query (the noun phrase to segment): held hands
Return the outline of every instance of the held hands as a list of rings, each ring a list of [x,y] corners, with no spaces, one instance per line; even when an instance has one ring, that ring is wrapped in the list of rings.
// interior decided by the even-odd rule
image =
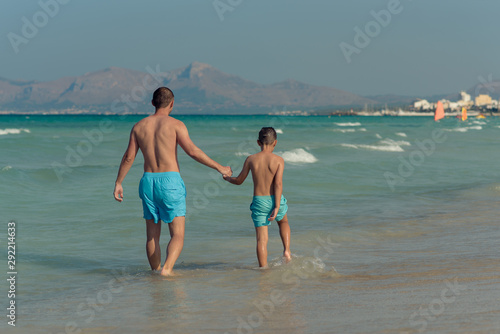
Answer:
[[[223,176],[223,178],[232,176],[232,170],[230,166],[222,166],[222,167],[219,171]]]
[[[115,200],[122,202],[123,200],[123,188],[121,184],[115,184],[114,195]]]

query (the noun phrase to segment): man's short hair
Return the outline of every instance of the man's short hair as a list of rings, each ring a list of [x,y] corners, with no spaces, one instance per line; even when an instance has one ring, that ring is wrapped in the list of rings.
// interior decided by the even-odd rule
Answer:
[[[272,145],[277,138],[276,130],[272,127],[264,127],[260,130],[259,135],[259,142],[264,145]]]
[[[159,87],[153,94],[152,102],[156,109],[161,108],[168,107],[173,99],[174,99],[174,95],[172,91],[169,88],[165,87]]]

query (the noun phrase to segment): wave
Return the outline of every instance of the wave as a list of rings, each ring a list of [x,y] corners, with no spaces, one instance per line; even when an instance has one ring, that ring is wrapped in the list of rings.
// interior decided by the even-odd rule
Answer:
[[[20,134],[22,132],[28,133],[32,132],[28,129],[20,128],[8,128],[4,129],[0,129],[0,135],[16,134]]]
[[[404,133],[400,132],[395,134],[402,137],[406,137],[408,136]]]
[[[247,152],[236,152],[235,155],[238,156],[248,156],[252,154],[248,152]]]
[[[480,121],[472,121],[473,124],[484,125],[488,124],[486,123],[488,122]]]
[[[357,144],[350,144],[344,143],[340,146],[351,148],[360,149],[365,149],[377,151],[396,152],[404,152],[404,149],[400,146],[411,146],[410,142],[404,141],[396,141],[389,139],[385,139],[380,141],[375,145]]]
[[[275,133],[279,134],[283,134],[283,130],[279,128],[278,128],[274,130],[277,132]]]
[[[334,123],[337,124],[339,126],[361,126],[361,123],[357,122],[346,122],[344,123]]]
[[[474,126],[464,127],[460,127],[451,129],[444,129],[445,131],[460,132],[467,132],[469,130],[482,130],[482,126],[478,125]]]
[[[364,128],[359,128],[355,129],[349,128],[335,128],[333,129],[328,129],[328,131],[344,133],[352,133],[358,131],[368,131]]]
[[[314,163],[318,161],[318,160],[315,156],[301,148],[300,148],[289,151],[282,152],[276,153],[279,155],[287,162],[296,163]]]
[[[7,171],[13,168],[11,167],[13,166],[8,165],[6,166],[1,169],[0,170],[1,171]]]
[[[329,129],[329,130],[334,132],[349,133],[356,132],[356,129]]]

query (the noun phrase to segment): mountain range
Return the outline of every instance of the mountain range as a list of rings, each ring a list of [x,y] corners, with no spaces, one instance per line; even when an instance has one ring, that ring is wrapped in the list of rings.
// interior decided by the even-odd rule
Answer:
[[[267,85],[256,83],[237,76],[225,73],[207,64],[194,62],[185,67],[167,72],[161,72],[158,66],[154,68],[147,67],[145,72],[114,67],[74,77],[66,77],[47,82],[14,80],[0,78],[0,110],[5,111],[29,113],[41,113],[45,112],[68,113],[94,112],[105,113],[150,113],[152,107],[150,103],[152,93],[158,86],[166,86],[172,89],[175,95],[175,109],[177,113],[202,114],[233,113],[233,114],[264,113],[281,110],[303,110],[310,111],[320,109],[358,107],[368,105],[407,103],[414,97],[391,95],[365,97],[330,87],[316,86],[289,79],[281,82]],[[490,82],[481,85],[480,90],[494,96],[500,94],[500,82]],[[475,87],[468,91],[477,92],[479,88]]]
[[[12,80],[0,78],[0,109],[33,113],[37,112],[58,111],[75,112],[83,110],[99,112],[122,113],[142,113],[151,112],[151,95],[156,87],[167,86],[174,92],[176,113],[266,113],[274,110],[289,109],[312,109],[328,106],[352,106],[376,102],[358,95],[333,88],[309,85],[291,79],[268,85],[259,84],[221,71],[207,64],[194,62],[186,67],[163,73],[158,68],[148,68],[145,72],[113,67],[75,77],[67,77],[45,82]]]

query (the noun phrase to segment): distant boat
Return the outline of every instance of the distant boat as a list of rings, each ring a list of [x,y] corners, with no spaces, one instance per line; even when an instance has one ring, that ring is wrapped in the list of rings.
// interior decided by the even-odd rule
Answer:
[[[444,109],[443,105],[441,101],[438,101],[437,106],[434,117],[435,121],[437,121],[445,117]]]
[[[480,114],[475,117],[479,119],[483,119],[486,117],[482,114]]]
[[[462,110],[462,118],[461,116],[462,121],[468,120],[467,119],[467,111],[465,107],[463,107]]]

